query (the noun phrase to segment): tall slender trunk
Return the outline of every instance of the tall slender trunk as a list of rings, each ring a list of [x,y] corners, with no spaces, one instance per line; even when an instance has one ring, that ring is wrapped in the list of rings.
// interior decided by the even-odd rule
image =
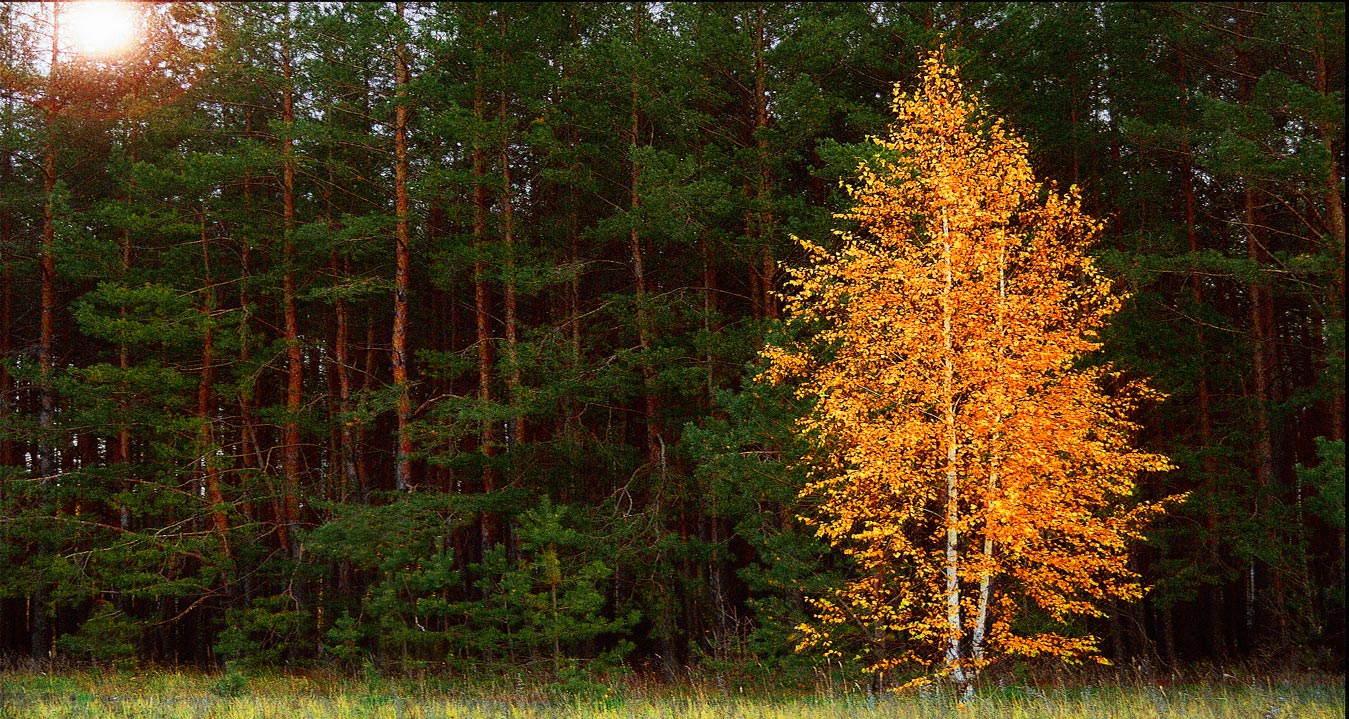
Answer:
[[[239,392],[240,454],[241,464],[245,471],[265,469],[257,432],[254,408],[254,390],[246,386]],[[246,367],[251,360],[252,350],[250,331],[250,298],[248,287],[251,281],[251,248],[249,239],[242,238],[239,245],[241,275],[238,293],[241,316],[238,332],[239,344],[238,360],[240,365]],[[251,205],[251,181],[246,178],[244,186],[246,213]]]
[[[995,386],[993,400],[998,416],[995,421],[992,443],[985,509],[984,538],[981,558],[983,566],[980,573],[976,617],[972,632],[971,653],[976,663],[976,671],[984,658],[993,575],[994,540],[988,521],[992,500],[998,488],[1001,455],[1002,451],[1000,429],[1006,402],[1005,381],[1000,381]],[[1005,318],[1007,291],[1006,282],[1005,249],[999,251],[998,264],[998,305],[996,313],[995,335],[999,338],[994,350],[998,355],[995,361],[994,377],[1003,378],[1002,353],[1007,337]]]
[[[338,460],[340,464],[344,485],[343,494],[349,496],[353,491],[358,496],[364,497],[364,487],[361,486],[356,467],[356,448],[352,423],[348,418],[352,408],[351,403],[352,391],[350,361],[350,318],[346,301],[339,292],[334,301],[335,323],[334,354],[334,371],[338,388],[339,435]],[[344,278],[347,274],[346,261],[340,261],[335,252],[330,255],[330,268],[336,278]]]
[[[121,372],[121,391],[118,398],[120,414],[113,460],[115,464],[125,466],[131,463],[131,430],[127,422],[131,415],[129,398],[130,390],[127,381],[131,364],[130,347],[125,341],[118,343],[118,366]],[[120,234],[121,258],[120,274],[123,282],[127,281],[133,261],[133,243],[130,228],[124,228]],[[120,529],[130,530],[130,509],[125,501],[119,500],[118,514]],[[128,142],[128,158],[133,166],[136,159],[135,148],[139,133],[139,126],[133,125]],[[129,313],[128,307],[124,305],[119,308],[119,316],[125,320]],[[125,198],[129,206],[135,201],[130,189]],[[128,188],[134,188],[134,179],[128,178]]]
[[[303,374],[303,354],[299,336],[295,278],[297,251],[295,238],[296,222],[295,198],[294,115],[294,94],[290,40],[291,9],[286,5],[286,38],[282,45],[283,77],[282,118],[284,137],[282,143],[283,171],[282,186],[284,246],[283,304],[285,341],[287,352],[286,416],[283,433],[283,502],[284,516],[278,533],[282,546],[298,562],[300,548],[293,538],[299,522],[299,502],[301,463],[299,416],[302,410]]]
[[[12,345],[13,307],[11,256],[15,234],[15,219],[7,208],[0,210],[0,424],[7,425],[14,398],[14,381],[8,369]],[[13,182],[14,158],[12,153],[7,150],[0,157],[0,186],[11,187]],[[0,438],[0,466],[14,466],[17,460],[14,441],[7,434]],[[11,93],[6,99],[4,135],[9,136],[12,130],[13,98]]]
[[[254,389],[244,382],[239,389],[237,402],[239,430],[238,434],[239,462],[237,475],[240,486],[246,487],[262,473],[263,457],[259,449],[254,411]],[[251,315],[249,288],[251,281],[251,238],[245,232],[237,239],[238,245],[240,276],[238,283],[238,299],[240,315],[237,333],[239,346],[237,357],[239,366],[248,368],[251,357],[250,319]],[[253,523],[259,522],[258,509],[251,492],[245,491],[240,494],[240,510],[246,521]],[[245,172],[242,185],[245,216],[251,216],[253,208],[253,179],[251,173]],[[253,593],[253,574],[244,571],[240,577],[241,590],[245,600],[251,600]],[[274,518],[281,515],[275,495],[269,492]],[[245,132],[252,129],[252,110],[245,110]]]
[[[631,112],[630,116],[629,201],[630,218],[629,240],[636,295],[636,318],[639,344],[641,355],[645,420],[645,446],[647,461],[651,471],[664,473],[665,461],[658,417],[659,403],[655,390],[655,369],[651,354],[653,341],[648,293],[641,237],[638,228],[637,216],[641,208],[640,183],[640,166],[638,158],[640,126],[639,79],[635,72],[630,81]],[[633,47],[638,47],[641,40],[641,17],[646,11],[644,3],[635,3],[633,7]]]
[[[577,152],[581,142],[577,118],[573,117],[566,127],[567,147],[569,155],[565,226],[568,245],[568,261],[571,268],[568,279],[568,336],[570,348],[570,366],[574,377],[579,378],[582,364],[581,323],[581,279],[582,269],[580,245],[580,193],[577,186],[580,176],[581,164]],[[579,48],[581,44],[581,30],[575,13],[569,12],[570,47]],[[579,419],[579,403],[570,396],[567,401],[567,427],[572,430],[574,421]],[[574,68],[572,64],[564,64],[562,68],[563,86],[571,88],[574,76]]]
[[[10,417],[17,403],[13,378],[8,370],[13,344],[12,332],[13,320],[12,268],[10,263],[15,233],[14,217],[7,207],[0,207],[0,426],[9,426]],[[9,433],[0,434],[0,467],[14,467],[18,462],[16,446]],[[0,154],[0,187],[13,187],[14,154],[6,147]],[[6,93],[4,111],[5,126],[0,131],[6,137],[12,136],[14,111],[14,93]],[[5,613],[8,600],[0,599],[0,643],[10,644],[8,617]],[[4,12],[5,28],[8,33],[13,31],[12,8]],[[0,500],[6,493],[0,484]]]
[[[582,266],[580,249],[579,214],[580,197],[575,184],[580,172],[579,161],[574,151],[579,144],[579,130],[573,125],[570,129],[572,156],[570,171],[571,182],[568,188],[568,208],[566,218],[566,228],[568,241],[569,263],[572,269],[568,284],[570,365],[573,378],[580,379],[582,370],[581,315],[581,282]],[[575,398],[568,396],[567,419],[568,427],[579,432],[581,406]]]
[[[57,75],[59,71],[59,42],[60,2],[53,2],[53,23],[50,66],[50,81],[44,118],[46,127],[44,137],[42,175],[44,200],[39,263],[40,279],[40,326],[38,350],[38,387],[40,398],[39,421],[40,435],[38,451],[39,475],[44,479],[52,475],[55,468],[55,448],[50,434],[54,422],[55,398],[51,377],[54,361],[55,318],[57,309],[55,282],[56,146],[55,132],[57,99],[54,95]]]
[[[705,237],[702,242],[703,280],[703,330],[709,337],[720,328],[716,318],[718,310],[717,291],[717,278],[715,260],[716,254],[711,237]],[[709,409],[714,406],[716,389],[715,374],[715,359],[712,345],[709,341],[704,355],[705,371],[705,401]]]
[[[953,325],[953,288],[952,246],[947,219],[942,219],[943,246],[943,260],[945,267],[945,290],[942,299],[943,322],[942,326],[943,348],[943,409],[946,432],[946,491],[945,524],[946,528],[945,553],[946,596],[948,636],[945,663],[954,683],[963,689],[968,687],[962,650],[963,631],[960,615],[960,602],[958,537],[959,505],[957,466],[959,443],[956,421]]]
[[[1184,49],[1177,49],[1177,78],[1181,99],[1181,158],[1180,177],[1182,194],[1185,206],[1185,220],[1188,251],[1195,257],[1201,249],[1198,238],[1196,214],[1196,200],[1193,182],[1193,152],[1189,141],[1188,88]],[[1206,496],[1214,498],[1216,491],[1214,483],[1218,474],[1217,458],[1213,455],[1212,403],[1207,361],[1201,361],[1198,368],[1197,403],[1203,478],[1201,484]],[[1219,546],[1217,540],[1218,519],[1214,503],[1209,502],[1205,511],[1205,553],[1209,562],[1216,566],[1219,560]],[[1222,606],[1211,607],[1208,630],[1211,650],[1221,656],[1226,652],[1222,618]],[[1196,309],[1203,306],[1203,291],[1202,278],[1197,271],[1189,276],[1190,295]],[[1199,357],[1204,358],[1206,343],[1204,326],[1196,323],[1195,340]],[[1210,604],[1221,602],[1221,591],[1209,592]]]
[[[209,510],[212,531],[216,534],[220,547],[227,558],[231,553],[228,539],[228,518],[223,505],[224,500],[220,482],[219,470],[215,462],[214,405],[213,385],[215,365],[213,316],[216,310],[216,298],[212,278],[209,237],[207,231],[206,210],[204,205],[199,215],[199,238],[201,246],[205,297],[202,311],[206,318],[205,328],[203,334],[198,390],[199,450],[202,454],[201,463],[206,498],[210,506]]]
[[[1326,224],[1330,234],[1333,254],[1337,264],[1334,285],[1329,293],[1330,297],[1331,316],[1342,323],[1344,319],[1346,230],[1338,157],[1337,136],[1331,123],[1322,123],[1319,128],[1322,140],[1329,159],[1325,177]],[[1322,48],[1327,47],[1327,38],[1321,37],[1315,59],[1318,90],[1323,96],[1331,96],[1332,90],[1326,54]],[[1331,400],[1331,439],[1341,440],[1345,439],[1345,397],[1343,391]]]
[[[768,162],[769,150],[767,138],[763,132],[768,126],[768,98],[766,84],[767,75],[764,54],[766,45],[764,3],[756,3],[755,8],[755,25],[753,39],[753,49],[755,68],[753,141],[757,166],[757,176],[754,182],[753,203],[751,210],[752,240],[758,245],[761,280],[759,284],[761,295],[759,302],[764,318],[776,318],[778,314],[777,302],[774,295],[775,279],[777,269],[771,245],[772,228],[774,216],[769,204],[771,172]]]
[[[502,124],[500,158],[503,185],[501,198],[503,229],[502,239],[505,268],[503,283],[504,323],[505,346],[507,357],[507,382],[510,401],[516,410],[513,429],[507,439],[507,446],[524,441],[526,429],[521,391],[522,379],[518,347],[518,317],[515,242],[514,202],[512,184],[510,147],[512,134],[506,129],[509,125],[507,98],[504,92],[500,95],[499,119]]]
[[[1243,202],[1247,255],[1256,269],[1256,275],[1249,285],[1252,343],[1251,354],[1252,370],[1251,399],[1254,405],[1255,477],[1255,503],[1253,509],[1257,518],[1264,514],[1259,498],[1275,479],[1273,440],[1270,412],[1273,399],[1274,341],[1274,313],[1272,293],[1268,280],[1261,276],[1261,269],[1269,263],[1270,254],[1264,234],[1259,223],[1256,178],[1245,177]],[[1237,52],[1238,65],[1242,77],[1239,88],[1239,101],[1243,107],[1253,102],[1254,84],[1250,71],[1250,52],[1243,49]],[[1248,568],[1247,617],[1248,629],[1254,630],[1255,604],[1255,566],[1253,558]],[[1285,612],[1281,606],[1276,608],[1281,625]],[[1238,27],[1238,33],[1249,35],[1249,28]],[[1249,24],[1249,18],[1244,18],[1240,23]]]
[[[128,464],[131,460],[131,428],[126,424],[131,415],[131,406],[127,398],[128,388],[124,378],[131,367],[131,347],[122,341],[117,344],[117,365],[123,377],[123,385],[117,405],[121,411],[121,420],[117,430],[117,446],[112,460],[117,464]],[[131,270],[131,228],[124,228],[121,232],[121,279],[127,282],[127,275]],[[132,125],[130,139],[128,139],[127,157],[135,166],[136,156],[135,144],[139,134],[139,129]],[[127,205],[130,206],[135,200],[130,191],[135,185],[134,179],[128,178]],[[120,515],[123,519],[123,529],[127,529],[127,509],[121,507]],[[125,320],[127,309],[124,305],[116,311]]]
[[[360,391],[369,391],[375,377],[378,351],[376,343],[375,321],[373,315],[367,313],[364,344],[365,350]],[[356,426],[353,449],[358,485],[361,489],[364,502],[371,484],[370,469],[367,454],[366,425],[363,423]]]
[[[0,423],[7,425],[14,397],[14,385],[12,375],[7,371],[12,347],[11,337],[13,312],[12,293],[12,279],[9,249],[13,240],[13,224],[8,214],[0,215]],[[0,466],[7,467],[16,465],[16,455],[14,441],[7,434],[0,438]]]
[[[393,381],[399,392],[397,412],[397,445],[395,469],[395,488],[401,491],[411,487],[412,478],[410,421],[412,412],[408,370],[407,340],[408,316],[408,297],[410,266],[410,237],[409,216],[407,128],[408,123],[407,102],[407,87],[410,80],[405,45],[400,42],[395,51],[395,100],[394,143],[395,165],[396,260],[392,348],[392,363]],[[404,13],[403,3],[394,3],[401,23]]]
[[[483,145],[483,128],[486,116],[482,70],[480,66],[475,69],[473,109],[475,121],[472,154],[472,170],[474,179],[472,228],[474,247],[478,250],[473,265],[476,335],[478,350],[478,398],[484,409],[492,402],[493,358],[490,294],[486,263],[483,256],[489,241],[488,232],[487,165],[486,151]],[[482,489],[486,494],[497,490],[497,473],[493,461],[498,449],[497,423],[489,419],[483,420],[480,433],[480,445],[485,458],[482,479]],[[488,550],[499,542],[499,518],[496,513],[488,512],[483,514],[480,532],[482,548]],[[482,29],[482,18],[479,14],[476,19],[479,33]],[[481,54],[481,44],[476,49]]]
[[[1268,282],[1257,275],[1249,285],[1252,338],[1252,396],[1255,418],[1255,472],[1256,516],[1263,514],[1259,498],[1276,479],[1273,445],[1273,431],[1270,414],[1273,400],[1274,340],[1274,318],[1272,292]],[[1258,269],[1268,264],[1269,255],[1264,238],[1258,228],[1257,207],[1255,189],[1249,186],[1244,191],[1244,204],[1247,236],[1248,256]],[[1280,625],[1283,619],[1283,607],[1276,607]],[[1248,603],[1254,601],[1254,594],[1248,596]]]
[[[239,421],[239,452],[242,475],[246,480],[251,478],[260,470],[264,469],[264,459],[259,447],[254,409],[254,390],[246,385],[240,388],[238,399]],[[251,360],[252,351],[250,333],[250,297],[248,290],[251,279],[251,239],[242,236],[239,242],[240,270],[238,298],[241,315],[238,330],[238,364],[246,368]],[[252,208],[252,179],[246,174],[243,185],[245,213],[250,213]],[[254,505],[246,492],[241,505],[246,517],[254,517]],[[280,517],[279,505],[273,504],[275,516]]]
[[[44,202],[39,265],[41,287],[38,356],[38,388],[39,398],[37,460],[40,515],[45,515],[52,511],[48,494],[50,478],[55,474],[55,439],[53,435],[56,400],[52,382],[54,354],[55,317],[57,310],[55,287],[55,272],[56,150],[55,123],[59,99],[55,95],[56,80],[60,66],[59,43],[61,6],[59,2],[52,2],[52,27],[49,78],[44,116],[45,124],[42,171]],[[48,619],[49,589],[46,580],[35,581],[31,594],[31,649],[34,660],[48,657],[52,648]],[[36,554],[43,555],[48,551],[45,541],[39,541]]]
[[[1319,128],[1328,159],[1325,178],[1326,224],[1331,237],[1333,256],[1337,263],[1334,285],[1329,294],[1330,319],[1338,321],[1342,328],[1344,320],[1346,246],[1346,226],[1341,185],[1341,168],[1338,161],[1344,136],[1336,133],[1332,123],[1322,123]],[[1326,50],[1335,48],[1343,39],[1326,31],[1325,14],[1318,16],[1315,58],[1317,89],[1322,96],[1329,97],[1333,91]],[[1345,398],[1342,382],[1339,393],[1329,399],[1330,439],[1343,441],[1345,437]],[[1344,587],[1345,530],[1342,524],[1336,531],[1340,560],[1338,567],[1339,580],[1330,584]],[[1328,351],[1340,353],[1339,362],[1343,367],[1343,342]],[[1335,6],[1318,6],[1323,14]]]

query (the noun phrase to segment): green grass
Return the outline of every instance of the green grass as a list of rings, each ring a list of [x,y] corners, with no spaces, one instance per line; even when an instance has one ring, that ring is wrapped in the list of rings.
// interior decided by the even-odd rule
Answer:
[[[655,687],[630,683],[598,688],[581,698],[549,693],[547,687],[525,687],[508,682],[460,687],[433,680],[361,682],[330,677],[268,676],[222,685],[220,676],[166,672],[130,673],[73,672],[54,675],[27,673],[0,673],[0,719],[516,719],[834,719],[983,717],[1001,719],[1339,719],[1345,716],[1344,681],[1301,684],[1258,683],[1164,687],[1091,685],[1051,689],[1016,686],[988,688],[963,704],[940,690],[874,697],[859,693],[832,692],[778,699],[723,694],[702,686]]]

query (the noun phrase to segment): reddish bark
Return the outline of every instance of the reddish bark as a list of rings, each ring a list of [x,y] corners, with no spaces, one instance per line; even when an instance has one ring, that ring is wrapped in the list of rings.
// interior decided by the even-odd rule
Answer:
[[[285,83],[282,100],[282,119],[285,135],[282,144],[283,168],[282,188],[285,273],[283,279],[284,337],[287,349],[286,419],[283,430],[282,455],[283,490],[283,515],[278,534],[282,547],[298,560],[299,546],[291,541],[299,520],[299,491],[301,468],[301,446],[298,420],[303,400],[303,355],[300,343],[296,300],[295,267],[297,252],[295,241],[296,218],[295,209],[295,164],[293,134],[294,122],[294,93],[289,41],[283,43],[283,76]]]
[[[1185,205],[1187,246],[1190,253],[1195,256],[1201,250],[1198,238],[1196,215],[1196,201],[1193,183],[1192,150],[1189,141],[1188,92],[1184,51],[1177,50],[1178,65],[1177,78],[1182,100],[1181,109],[1181,163],[1180,174],[1182,193]],[[1213,442],[1211,392],[1206,362],[1200,361],[1197,385],[1198,416],[1203,477],[1202,485],[1207,496],[1215,497],[1216,489],[1213,483],[1219,472],[1216,457],[1212,454]],[[1214,504],[1210,501],[1205,512],[1206,547],[1210,562],[1218,562],[1217,530],[1218,519]],[[1215,611],[1209,626],[1209,638],[1216,652],[1221,653],[1224,645],[1223,624]],[[1202,307],[1203,297],[1202,278],[1195,272],[1189,276],[1190,293],[1195,307]],[[1204,326],[1199,323],[1196,327],[1196,344],[1202,356],[1205,345]],[[1220,594],[1214,593],[1214,600],[1220,598]]]
[[[1251,375],[1250,398],[1254,415],[1255,464],[1255,495],[1253,511],[1257,518],[1264,514],[1259,498],[1276,479],[1270,411],[1274,399],[1273,384],[1275,361],[1275,325],[1272,289],[1269,282],[1261,273],[1270,262],[1269,242],[1260,223],[1257,195],[1258,177],[1244,177],[1243,206],[1247,255],[1256,269],[1255,277],[1248,286],[1250,304],[1251,352]],[[1238,101],[1244,108],[1254,100],[1255,78],[1251,70],[1251,57],[1249,49],[1239,48],[1237,52],[1237,67],[1239,76]],[[1254,631],[1256,595],[1256,566],[1253,558],[1247,569],[1248,581],[1245,611],[1248,631]],[[1283,626],[1286,613],[1280,592],[1276,591],[1274,611],[1278,622]],[[1237,36],[1250,36],[1250,16],[1243,15],[1237,27]],[[1280,582],[1279,569],[1271,567],[1274,571],[1274,583]]]
[[[518,341],[518,308],[515,272],[515,235],[510,152],[511,133],[502,132],[500,157],[503,185],[501,198],[503,229],[502,241],[504,249],[505,271],[503,295],[505,326],[504,330],[508,367],[507,381],[510,401],[519,410],[522,402],[521,393],[522,376],[519,362]],[[526,430],[524,413],[517,411],[511,436],[511,442],[523,442]],[[507,99],[504,93],[500,97],[499,119],[504,123],[509,120]]]
[[[482,256],[488,241],[488,208],[486,171],[487,159],[482,140],[483,126],[487,118],[481,67],[475,69],[473,111],[477,126],[474,133],[472,157],[473,187],[473,220],[472,231],[474,245],[479,251],[474,261],[473,271],[476,335],[478,351],[478,399],[485,409],[492,401],[493,352],[492,348],[490,296],[486,263]],[[497,489],[498,479],[492,460],[498,449],[498,438],[495,421],[483,420],[480,433],[480,447],[486,459],[482,476],[482,492],[492,492]],[[480,540],[484,549],[494,546],[499,542],[499,518],[493,513],[484,513],[480,529]],[[480,32],[482,23],[481,15],[477,15],[477,22]]]
[[[8,370],[8,362],[12,348],[13,299],[10,254],[14,239],[14,219],[8,211],[0,212],[0,422],[8,415],[13,400],[14,382]],[[0,439],[0,466],[14,466],[17,460],[14,442],[6,436]],[[10,186],[13,181],[13,157],[7,151],[0,162],[0,186]]]
[[[410,80],[405,47],[401,42],[395,50],[395,86],[396,100],[394,109],[395,199],[396,229],[395,254],[395,280],[392,347],[392,365],[393,381],[399,392],[397,411],[397,442],[395,464],[395,488],[401,491],[412,487],[412,478],[410,422],[412,411],[408,371],[407,338],[408,320],[408,296],[410,269],[410,246],[407,133],[408,124],[407,101],[407,86]],[[404,11],[402,3],[394,3],[401,20]]]
[[[355,437],[351,420],[347,418],[351,410],[351,384],[349,351],[350,341],[350,317],[345,301],[339,293],[335,300],[334,374],[337,386],[338,409],[340,418],[338,457],[345,484],[344,493],[355,490],[359,496],[364,496],[364,490],[357,472]],[[332,273],[338,278],[345,276],[345,263],[340,264],[334,252],[330,260]]]
[[[48,435],[54,423],[55,395],[50,383],[54,359],[55,318],[58,308],[55,285],[56,138],[54,137],[57,99],[53,96],[55,84],[54,78],[49,84],[45,119],[46,129],[43,156],[42,175],[44,203],[39,260],[40,282],[40,321],[38,352],[38,387],[40,404],[38,422],[41,433],[38,450],[39,476],[45,478],[55,473],[55,450]],[[53,3],[53,26],[49,75],[53,78],[58,74],[59,60],[59,3]]]
[[[641,206],[640,185],[640,166],[637,155],[640,138],[640,108],[638,79],[635,74],[631,79],[630,170],[630,220],[629,239],[635,285],[637,330],[641,354],[645,423],[645,448],[649,469],[654,472],[664,468],[663,441],[658,420],[659,401],[655,391],[655,368],[651,358],[653,331],[648,302],[648,294],[642,244],[637,219]],[[633,20],[633,45],[639,45],[641,38],[641,18],[646,9],[641,3],[634,5]]]
[[[764,53],[766,42],[764,22],[764,6],[760,3],[755,6],[755,24],[753,42],[755,69],[755,85],[753,103],[754,120],[752,141],[756,150],[757,172],[750,209],[747,213],[746,222],[752,244],[760,246],[760,295],[759,304],[764,318],[778,318],[778,304],[774,295],[775,279],[777,269],[771,246],[771,238],[774,215],[769,206],[770,199],[771,171],[768,162],[769,149],[767,139],[763,132],[768,126],[766,76]]]
[[[1339,156],[1336,133],[1330,123],[1323,123],[1319,129],[1329,160],[1325,179],[1326,223],[1332,242],[1332,251],[1337,262],[1337,268],[1333,286],[1329,294],[1332,317],[1342,322],[1344,318],[1346,229],[1340,182],[1341,173],[1336,161]],[[1345,439],[1345,397],[1342,393],[1331,399],[1331,439],[1340,440]],[[1315,61],[1318,90],[1323,96],[1329,96],[1332,92],[1326,54],[1319,47],[1315,55]],[[1325,46],[1327,40],[1323,37],[1320,45]]]
[[[211,273],[210,250],[205,211],[203,207],[199,220],[205,299],[202,311],[207,320],[202,339],[201,367],[199,375],[198,394],[199,446],[203,454],[201,459],[205,494],[210,507],[209,512],[212,530],[216,535],[226,556],[231,553],[228,541],[228,519],[223,507],[224,499],[220,484],[219,471],[215,464],[214,407],[213,387],[215,363],[214,348],[214,329],[211,323],[216,306],[216,301]]]

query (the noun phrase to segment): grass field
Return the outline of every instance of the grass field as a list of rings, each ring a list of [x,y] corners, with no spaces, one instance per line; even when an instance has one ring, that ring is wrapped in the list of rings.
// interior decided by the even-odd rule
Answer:
[[[358,682],[330,678],[274,677],[231,683],[218,676],[171,673],[0,673],[0,718],[9,719],[492,719],[804,719],[983,717],[991,719],[1341,719],[1346,715],[1343,679],[1300,684],[1264,682],[1203,686],[1088,686],[1048,689],[1016,686],[986,689],[964,704],[940,691],[880,696],[839,692],[774,699],[721,693],[694,686],[656,688],[618,685],[583,698],[561,696],[519,685],[452,687],[432,682]]]

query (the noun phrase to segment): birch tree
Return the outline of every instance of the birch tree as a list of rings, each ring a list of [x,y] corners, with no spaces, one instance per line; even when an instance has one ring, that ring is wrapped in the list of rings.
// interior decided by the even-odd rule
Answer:
[[[1144,590],[1127,564],[1129,542],[1160,505],[1129,501],[1139,472],[1167,470],[1167,458],[1133,448],[1133,410],[1156,395],[1141,381],[1126,382],[1108,366],[1080,367],[1079,360],[1099,347],[1098,331],[1123,302],[1085,252],[1101,224],[1082,213],[1076,187],[1064,194],[1036,182],[1022,141],[962,88],[956,70],[929,55],[918,91],[895,96],[896,121],[850,191],[855,205],[837,218],[853,225],[836,253],[803,241],[815,262],[792,273],[789,315],[818,331],[810,342],[766,349],[774,379],[799,379],[798,392],[815,403],[798,427],[815,441],[814,479],[803,492],[819,497],[818,533],[855,562],[856,575],[838,590],[813,600],[818,622],[802,626],[802,646],[840,652],[835,643],[846,626],[862,628],[871,671],[933,666],[963,688],[993,655],[1078,657],[1096,650],[1094,637],[1030,627],[1020,621],[1032,614],[1062,623],[1076,615],[1101,615],[1105,601],[1138,599]]]

